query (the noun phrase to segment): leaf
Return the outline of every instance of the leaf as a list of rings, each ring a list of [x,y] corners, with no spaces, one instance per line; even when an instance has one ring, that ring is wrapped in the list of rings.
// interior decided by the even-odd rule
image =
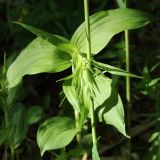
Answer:
[[[56,81],[57,82],[61,81],[65,81],[73,78],[74,74],[70,74],[72,75],[67,76]]]
[[[113,85],[111,79],[108,78],[101,74],[95,77],[95,81],[96,85],[94,86],[94,90],[95,94],[94,101],[95,112],[100,122],[104,122],[108,124],[112,125],[117,128],[117,130],[123,134],[123,135],[127,136],[126,134],[125,127],[124,112],[123,105],[121,99]]]
[[[21,81],[23,76],[46,72],[51,73],[59,72],[62,71],[71,66],[70,58],[71,58],[69,54],[66,53],[61,51],[50,43],[40,38],[37,38],[31,42],[20,54],[12,64],[9,68],[7,72],[7,79],[9,84],[8,87],[11,88],[15,86]]]
[[[4,129],[0,129],[0,145],[1,145],[7,140],[8,140],[11,129],[9,128],[2,128]]]
[[[149,83],[148,86],[151,87],[156,85],[160,80],[160,78],[154,78],[156,79],[152,79]]]
[[[7,105],[9,106],[15,103],[19,98],[20,97],[22,88],[21,89],[22,84],[20,82],[19,85],[16,86],[10,89],[8,93],[7,101]]]
[[[125,8],[125,4],[124,4],[123,0],[115,0],[117,4],[120,8]]]
[[[95,160],[100,160],[99,154],[98,153],[97,146],[94,144],[92,148],[92,159]]]
[[[135,29],[146,25],[152,21],[153,17],[148,14],[144,12],[132,9],[125,8],[121,8],[119,9],[115,9],[107,11],[102,11],[95,14],[90,17],[91,37],[91,42],[92,46],[91,51],[94,55],[100,52],[109,42],[113,36],[125,30],[131,29]],[[87,53],[87,47],[86,43],[87,39],[85,32],[85,25],[83,22],[76,31],[72,37],[71,42],[78,48],[79,52],[83,53]]]
[[[83,146],[84,149],[88,151],[88,154],[91,150],[93,141],[92,143],[92,134],[90,133],[85,135],[84,135],[81,140],[81,142]]]
[[[64,80],[63,87],[63,91],[67,98],[69,102],[75,110],[80,111],[80,110],[78,102],[76,95],[75,87],[72,85],[71,80],[66,80],[65,82]]]
[[[123,70],[110,65],[98,62],[97,62],[93,60],[94,61],[92,61],[94,66],[98,68],[106,71],[112,74],[117,75],[124,76],[128,76],[138,78],[143,78],[134,74],[129,73]]]
[[[159,136],[160,138],[160,132],[154,132],[151,136],[149,140],[150,143],[157,139]]]
[[[27,121],[29,125],[36,123],[41,119],[43,115],[43,111],[41,107],[39,106],[34,106],[29,108],[28,107],[26,114]]]
[[[76,127],[75,129],[75,124],[74,120],[71,119],[67,117],[55,117],[47,120],[43,123],[42,124],[39,128],[37,134],[37,141],[41,151],[41,155],[43,155],[45,151],[49,150],[58,149],[64,147],[70,143],[74,137],[77,131]]]
[[[57,47],[63,51],[71,53],[69,52],[71,52],[75,49],[73,45],[70,44],[69,40],[61,36],[52,34],[37,28],[21,23],[17,22],[13,22],[23,27],[39,37],[49,42]]]
[[[20,104],[17,104],[13,106],[12,107],[9,112],[9,126],[11,129],[11,133],[10,133],[11,135],[10,137],[12,144],[13,142],[14,148],[16,148],[20,145],[22,141],[25,137],[27,133],[28,128],[28,124],[25,118],[25,110],[24,106]]]

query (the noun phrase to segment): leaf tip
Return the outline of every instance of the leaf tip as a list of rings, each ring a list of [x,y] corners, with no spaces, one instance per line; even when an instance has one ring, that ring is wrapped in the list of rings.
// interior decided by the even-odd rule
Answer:
[[[44,149],[40,149],[40,153],[41,157],[43,156],[46,150]]]

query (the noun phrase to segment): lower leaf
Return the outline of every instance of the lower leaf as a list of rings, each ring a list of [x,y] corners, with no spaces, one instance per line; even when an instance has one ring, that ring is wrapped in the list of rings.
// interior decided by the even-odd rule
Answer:
[[[112,125],[117,128],[119,132],[120,132],[127,137],[125,129],[124,112],[123,105],[121,99],[113,85],[111,79],[108,78],[101,74],[95,77],[95,82],[94,93],[95,91],[94,104],[95,110],[97,117],[98,118],[100,122],[105,122],[108,124]]]
[[[73,139],[77,132],[77,129],[75,128],[75,124],[74,120],[71,119],[67,117],[55,117],[47,120],[43,123],[42,124],[39,128],[37,134],[37,141],[40,148],[41,154],[42,155],[43,155],[45,151],[49,150],[58,149],[64,147],[70,143]]]
[[[12,145],[13,143],[14,148],[20,147],[19,146],[24,139],[26,135],[28,130],[28,126],[29,126],[27,121],[26,118],[26,111],[25,107],[21,104],[18,103],[13,106],[12,107],[9,111],[9,126],[11,129],[10,134],[10,138]]]

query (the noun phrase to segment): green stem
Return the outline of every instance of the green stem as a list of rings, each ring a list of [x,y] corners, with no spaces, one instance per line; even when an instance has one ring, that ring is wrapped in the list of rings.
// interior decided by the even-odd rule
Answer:
[[[84,5],[85,19],[85,27],[86,31],[87,43],[87,58],[89,61],[90,63],[91,57],[91,43],[90,32],[90,28],[89,13],[89,9],[88,0],[84,0]]]
[[[97,145],[97,140],[95,126],[95,121],[94,110],[94,106],[92,102],[91,110],[90,114],[91,112],[91,123],[92,131],[92,135],[93,145]]]
[[[80,116],[78,111],[76,109],[75,111],[75,122],[76,120],[75,124],[76,122],[75,126],[76,124],[76,129],[78,129],[79,131],[80,127]],[[81,135],[80,130],[76,135],[76,139],[79,146],[81,145]]]
[[[127,107],[127,129],[128,135],[131,135],[131,99],[130,84],[130,77],[127,76],[126,79],[126,91]],[[126,51],[126,71],[129,72],[130,72],[130,63],[129,58],[130,60],[129,56],[130,58],[129,49],[129,35],[128,30],[125,31],[125,35]],[[128,151],[129,159],[131,159],[131,141],[129,138],[128,143]]]
[[[131,135],[131,89],[130,82],[131,84],[130,77],[128,76],[126,76],[126,91],[127,107],[127,126],[128,134]],[[125,44],[126,60],[126,71],[129,72],[130,72],[130,53],[129,38],[129,32],[127,29],[125,32]],[[129,157],[127,158],[131,159],[131,151],[132,153],[131,149],[132,151],[131,146],[132,148],[131,144],[131,140],[129,138],[128,143],[128,152],[129,150],[128,155]],[[126,9],[128,5],[128,1],[126,0],[124,0],[125,6]]]
[[[11,155],[11,160],[14,160],[14,147],[11,143],[10,145]]]
[[[127,29],[125,32],[125,45],[126,59],[126,71],[129,72],[130,72],[130,60],[129,45],[129,32]],[[130,85],[130,77],[128,76],[126,76],[126,97],[128,103],[129,101],[129,104],[131,100]]]
[[[5,101],[3,101],[4,113],[4,118],[5,128],[8,128],[8,110],[6,110],[6,105]],[[7,160],[8,158],[8,154],[7,149],[8,151],[8,145],[6,141],[5,146],[4,155],[4,159]]]
[[[86,36],[87,38],[87,59],[89,63],[90,67],[91,67],[91,43],[90,32],[90,28],[89,13],[89,7],[88,0],[84,0],[84,5],[85,21]],[[91,119],[92,135],[93,145],[97,145],[97,140],[96,136],[95,123],[94,108],[93,100],[91,96],[91,99],[92,103],[90,112],[91,114]]]

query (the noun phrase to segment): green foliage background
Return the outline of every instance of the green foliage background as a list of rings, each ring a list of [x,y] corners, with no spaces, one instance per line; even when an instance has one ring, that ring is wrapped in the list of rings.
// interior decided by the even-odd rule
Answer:
[[[160,26],[159,20],[148,26],[135,31],[131,31],[130,35],[131,51],[131,71],[137,74],[146,77],[142,80],[136,79],[132,79],[132,102],[133,106],[132,113],[132,126],[134,135],[132,141],[135,160],[142,157],[145,159],[153,157],[154,152],[157,153],[154,148],[157,144],[147,142],[156,129],[160,132],[157,126],[154,122],[160,110],[160,103],[158,98],[160,95],[160,86],[159,82],[154,83],[153,79],[160,77]],[[1,66],[3,63],[3,55],[6,51],[7,57],[12,56],[13,58],[35,37],[28,31],[12,23],[11,21],[16,21],[32,25],[52,33],[67,37],[69,40],[75,29],[84,21],[83,8],[83,0],[10,0],[0,0],[0,56]],[[44,114],[42,121],[51,116],[58,114],[62,116],[64,112],[70,115],[71,113],[66,109],[59,108],[60,100],[63,95],[58,98],[59,91],[61,90],[60,83],[56,83],[56,80],[66,76],[70,71],[69,70],[56,74],[41,74],[30,77],[26,76],[24,80],[24,86],[22,91],[23,95],[21,99],[26,108],[33,105],[38,104],[43,108]],[[99,124],[97,127],[98,134],[102,135],[100,142],[107,145],[101,145],[100,153],[105,157],[106,155],[112,157],[125,157],[126,152],[127,152],[125,140],[123,142],[125,143],[118,142],[123,138],[113,128],[111,132],[109,127],[104,127]],[[101,54],[96,57],[97,60],[118,66],[124,69],[125,67],[124,39],[123,34],[120,34],[109,43],[109,47],[101,52]],[[22,158],[25,154],[25,160],[32,158],[35,159],[40,159],[39,152],[35,136],[39,123],[30,127],[28,134],[18,151]],[[154,0],[150,1],[144,0],[133,0],[128,4],[132,8],[139,9],[150,13],[156,17],[160,17],[160,0]],[[91,0],[90,9],[91,14],[101,10],[117,8],[115,2],[112,0]],[[118,87],[125,105],[125,87],[124,78],[114,77],[116,83]],[[3,148],[0,148],[0,158],[3,152]],[[158,148],[160,139],[156,137],[158,143]],[[47,153],[44,158],[50,158]],[[151,147],[153,148],[149,154],[148,151]],[[153,85],[148,85],[152,82]],[[25,152],[27,149],[27,155]]]

